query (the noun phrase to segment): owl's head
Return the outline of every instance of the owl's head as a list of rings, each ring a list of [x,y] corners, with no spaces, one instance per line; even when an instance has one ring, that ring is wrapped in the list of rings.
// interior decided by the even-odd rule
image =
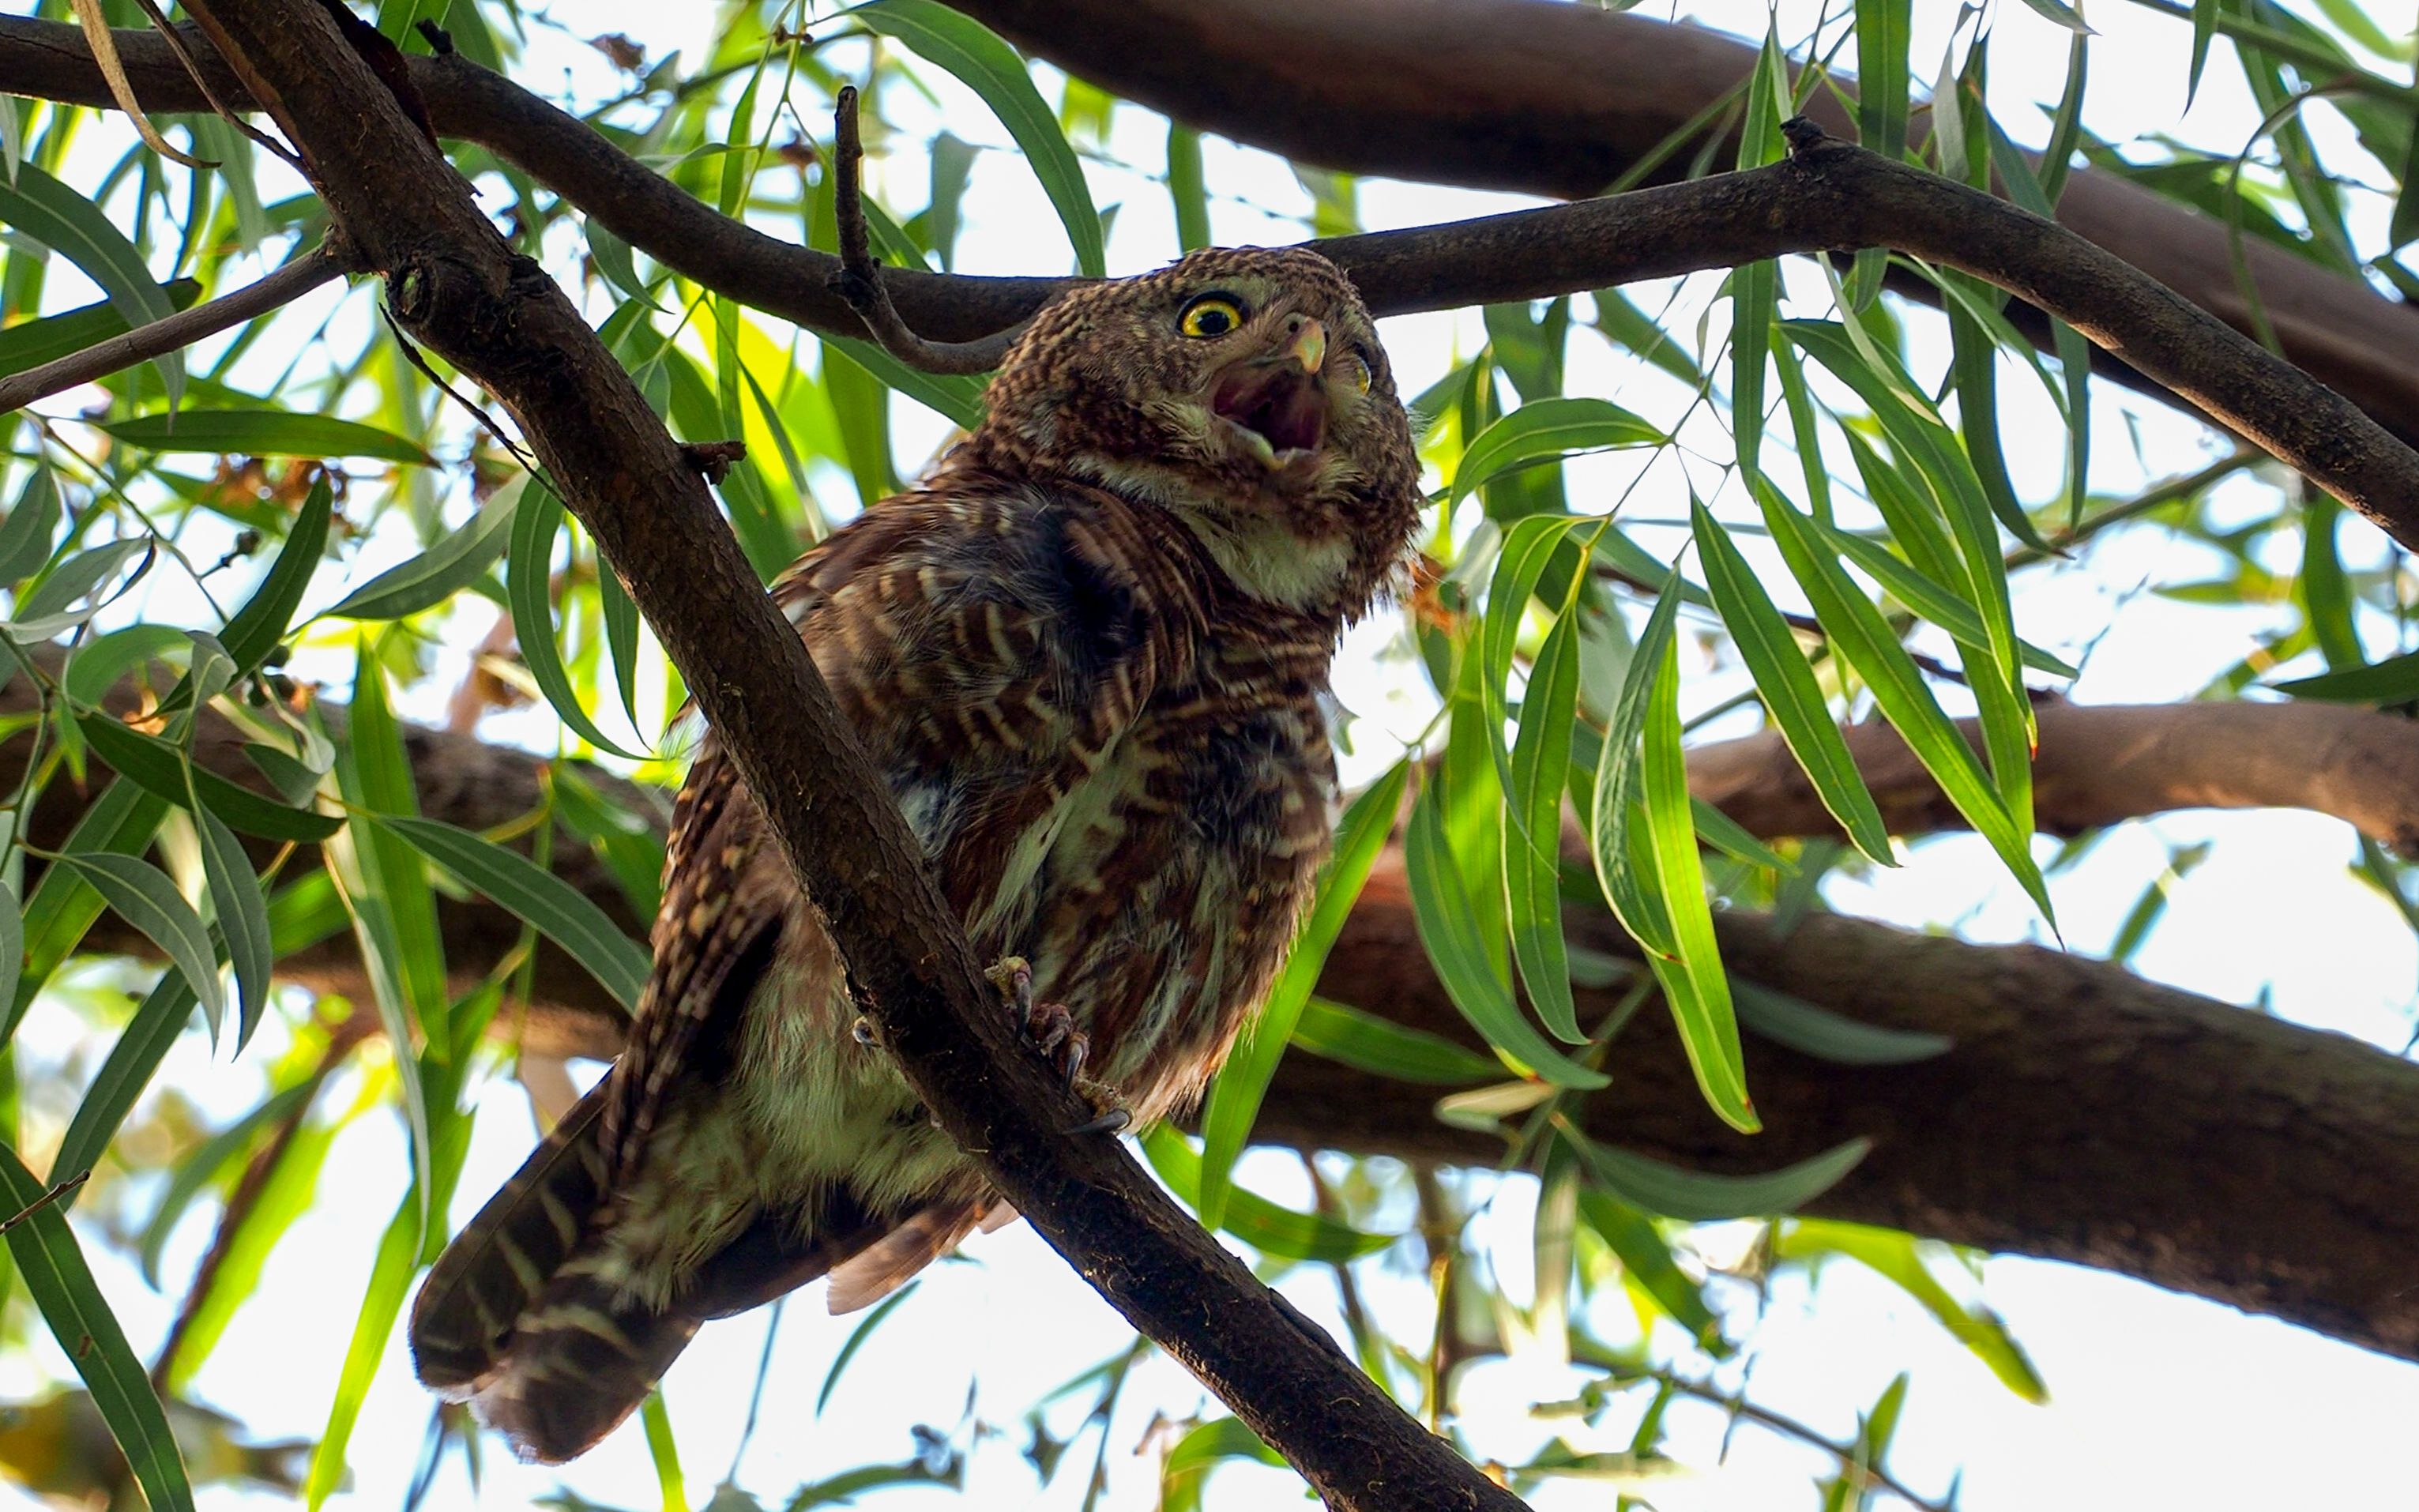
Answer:
[[[1036,474],[1062,473],[1170,510],[1194,531],[1211,555],[1244,592],[1289,607],[1352,617],[1363,611],[1402,559],[1422,501],[1412,436],[1369,313],[1340,269],[1307,250],[1205,249],[1154,273],[1078,287],[1042,310],[1005,362],[988,393],[989,416],[968,448],[978,459]]]

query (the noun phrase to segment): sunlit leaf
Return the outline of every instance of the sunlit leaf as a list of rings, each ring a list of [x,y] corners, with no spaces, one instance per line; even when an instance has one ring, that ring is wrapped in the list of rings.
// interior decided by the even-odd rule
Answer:
[[[1638,414],[1598,398],[1561,397],[1533,400],[1503,416],[1472,438],[1460,457],[1445,498],[1454,504],[1489,481],[1579,452],[1659,444],[1668,438]]]
[[[1106,275],[1101,224],[1080,165],[1050,108],[1032,83],[1025,62],[1009,44],[974,19],[931,0],[873,0],[839,14],[895,38],[962,80],[991,107],[1017,143],[1065,225],[1075,252],[1078,272],[1096,279]]]
[[[1620,1199],[1654,1213],[1694,1222],[1765,1216],[1788,1212],[1827,1191],[1858,1164],[1871,1149],[1872,1141],[1859,1136],[1825,1152],[1777,1170],[1748,1176],[1729,1176],[1690,1170],[1595,1142],[1565,1125],[1562,1132],[1582,1156],[1591,1174]]]
[[[1300,1213],[1240,1187],[1230,1187],[1220,1228],[1268,1255],[1292,1260],[1343,1262],[1383,1249],[1393,1242],[1389,1236],[1366,1233],[1315,1213]],[[1161,1123],[1140,1141],[1145,1154],[1169,1189],[1189,1204],[1194,1201],[1198,1186],[1199,1156],[1188,1140],[1172,1127]]]
[[[2017,1396],[2035,1404],[2049,1400],[2047,1385],[1996,1314],[1984,1307],[1958,1303],[1925,1262],[1925,1255],[1944,1251],[1946,1247],[1903,1232],[1826,1220],[1796,1219],[1780,1226],[1772,1243],[1777,1259],[1804,1259],[1837,1254],[1857,1260],[1902,1288]]]
[[[173,803],[187,807],[196,801],[233,827],[263,838],[315,842],[325,839],[342,826],[343,819],[294,808],[257,794],[206,767],[189,766],[184,751],[168,741],[138,732],[102,713],[80,715],[75,723],[100,758],[121,774]]]
[[[608,738],[587,712],[572,686],[558,645],[552,608],[552,550],[565,517],[562,503],[549,487],[533,481],[516,512],[507,567],[507,596],[523,661],[554,712],[581,738],[597,748],[632,760],[643,759]]]
[[[52,1161],[50,1179],[54,1185],[95,1168],[126,1117],[147,1086],[164,1056],[188,1025],[197,1000],[185,978],[170,971],[162,976],[140,1004],[87,1088]]]
[[[258,668],[285,637],[324,551],[332,514],[332,491],[329,476],[323,471],[308,492],[270,568],[252,595],[228,622],[219,637],[240,675]]]
[[[1706,1303],[1702,1286],[1683,1272],[1671,1248],[1647,1215],[1605,1190],[1586,1187],[1578,1194],[1579,1214],[1619,1260],[1640,1288],[1700,1346],[1718,1355],[1730,1351],[1718,1319]]]
[[[1817,1058],[1841,1065],[1888,1065],[1912,1063],[1942,1055],[1953,1048],[1953,1041],[1943,1035],[1887,1027],[1852,1019],[1758,983],[1733,977],[1733,983],[1734,1006],[1740,1022],[1765,1039]]]
[[[532,480],[525,476],[498,490],[469,521],[418,556],[375,577],[323,612],[320,617],[371,621],[401,618],[437,605],[480,579],[505,551],[519,505]]]
[[[193,1512],[193,1491],[162,1404],[94,1278],[65,1216],[10,1148],[0,1145],[0,1198],[15,1217],[5,1235],[18,1273],[53,1335],[84,1381],[154,1512]]]
[[[152,280],[142,255],[94,204],[32,162],[22,162],[7,183],[0,183],[0,223],[20,231],[72,262],[100,286],[131,327],[165,318],[175,308],[165,290]],[[155,359],[172,407],[181,399],[185,370],[180,351],[169,351]]]
[[[1305,1004],[1296,1023],[1291,1043],[1311,1053],[1379,1075],[1416,1084],[1451,1086],[1502,1075],[1502,1063],[1439,1036],[1399,1025],[1382,1017],[1315,996]]]
[[[195,992],[215,1032],[225,1005],[223,988],[207,929],[164,872],[134,856],[108,852],[69,852],[60,855],[60,862],[74,869],[121,918],[159,947]]]
[[[322,414],[272,409],[189,409],[100,424],[100,427],[122,442],[154,451],[318,457],[362,456],[394,462],[434,466],[435,459],[418,444],[377,427]]]

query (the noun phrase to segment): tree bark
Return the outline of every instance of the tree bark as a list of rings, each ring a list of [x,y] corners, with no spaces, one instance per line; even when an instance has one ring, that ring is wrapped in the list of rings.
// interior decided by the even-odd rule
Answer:
[[[1614,1087],[1582,1104],[1591,1134],[1663,1159],[1721,1172],[1768,1169],[1860,1135],[1876,1140],[1864,1165],[1808,1210],[1980,1247],[2090,1264],[2285,1319],[2386,1352],[2419,1360],[2419,1298],[2404,1273],[2419,1235],[2419,1066],[2348,1040],[2148,982],[2110,964],[2030,948],[1988,948],[1818,914],[1782,941],[1754,917],[1724,917],[1724,952],[1740,975],[1859,1021],[1949,1037],[1949,1053],[1913,1065],[1847,1068],[1749,1038],[1749,1076],[1766,1133],[1738,1137],[1707,1112],[1664,1015],[1649,1011],[1625,1030]],[[2303,806],[2337,813],[2382,839],[2409,834],[2419,788],[2419,724],[2373,713],[2306,704],[2051,705],[2042,708],[2037,802],[2044,827],[2064,832],[2182,807]],[[1255,1134],[1260,1141],[1482,1165],[1502,1159],[1502,1143],[1434,1119],[1436,1089],[1374,1076],[1296,1050],[1283,1060]],[[1384,856],[1328,962],[1320,991],[1403,1024],[1483,1049],[1431,974],[1411,920],[1399,851]],[[476,829],[521,820],[544,801],[541,760],[464,735],[406,728],[423,812]],[[1757,736],[1692,749],[1692,782],[1766,839],[1818,832],[1829,822],[1774,736]],[[618,1051],[625,1015],[580,965],[548,944],[540,949],[524,1046],[549,1055],[607,1058]],[[1961,825],[1887,732],[1857,726],[1849,740],[1895,829],[1915,835]],[[520,925],[501,908],[439,897],[449,971],[467,989],[519,940]],[[567,832],[557,833],[553,869],[635,933],[643,928],[595,856]],[[285,979],[360,997],[369,990],[348,937],[281,961]],[[233,779],[262,788],[230,725],[203,720],[196,761]],[[34,843],[51,849],[71,825],[88,796],[54,780],[35,811]],[[661,826],[662,795],[583,766],[581,777]],[[1601,911],[1573,910],[1574,939],[1616,954],[1629,949]],[[96,950],[152,954],[135,932],[106,915],[87,944]],[[0,742],[0,789],[17,781],[27,735]],[[0,719],[34,706],[23,679],[0,691]]]
[[[1757,50],[1727,35],[1559,0],[1234,0],[1210,7],[1171,0],[950,0],[1030,52],[1115,93],[1194,125],[1294,159],[1345,171],[1576,199],[1599,193],[1751,73]],[[2242,256],[2287,356],[2407,441],[2419,440],[2419,310],[2256,237],[2244,239]],[[2223,224],[2104,172],[2074,171],[2057,206],[2059,222],[2241,331],[2254,331]],[[1834,136],[1854,137],[1848,115],[1827,89],[1815,90],[1806,112]],[[1683,148],[1641,181],[1672,182],[1694,155]],[[1901,290],[1937,301],[1925,283],[1910,278]],[[1727,142],[1717,165],[1736,161]]]

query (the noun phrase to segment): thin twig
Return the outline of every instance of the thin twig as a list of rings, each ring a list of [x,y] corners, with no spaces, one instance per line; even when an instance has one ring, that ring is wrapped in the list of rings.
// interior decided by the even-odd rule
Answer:
[[[307,177],[308,168],[298,152],[254,125],[241,113],[230,108],[213,88],[206,71],[184,37],[168,19],[154,0],[134,0],[159,34],[163,39],[212,110],[240,132]]]
[[[294,259],[250,285],[0,380],[0,414],[14,411],[38,401],[186,347],[277,309],[346,271],[344,262],[324,244]]]
[[[1949,1512],[1949,1504],[1922,1498],[1876,1462],[1864,1462],[1854,1445],[1843,1445],[1798,1421],[1672,1371],[1656,1370],[1644,1373],[1680,1394],[1721,1408],[1733,1415],[1834,1455],[1846,1472],[1877,1486],[1924,1512]]]
[[[872,253],[862,201],[861,162],[863,154],[857,120],[858,92],[853,85],[840,88],[835,104],[835,201],[840,267],[828,285],[865,323],[870,333],[885,350],[914,368],[938,374],[979,374],[997,368],[1029,320],[975,341],[949,343],[929,342],[909,328],[895,307]]]
[[[13,1215],[0,1221],[0,1233],[5,1233],[56,1201],[86,1181],[91,1173],[88,1169],[78,1173],[54,1185]]]

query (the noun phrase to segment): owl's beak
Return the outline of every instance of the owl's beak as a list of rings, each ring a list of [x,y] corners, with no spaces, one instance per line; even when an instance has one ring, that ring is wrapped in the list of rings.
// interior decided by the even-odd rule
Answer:
[[[1322,376],[1328,342],[1321,322],[1301,317],[1282,349],[1237,363],[1221,373],[1212,385],[1210,404],[1214,414],[1233,426],[1238,441],[1272,471],[1287,471],[1311,466],[1325,439],[1330,406]]]

